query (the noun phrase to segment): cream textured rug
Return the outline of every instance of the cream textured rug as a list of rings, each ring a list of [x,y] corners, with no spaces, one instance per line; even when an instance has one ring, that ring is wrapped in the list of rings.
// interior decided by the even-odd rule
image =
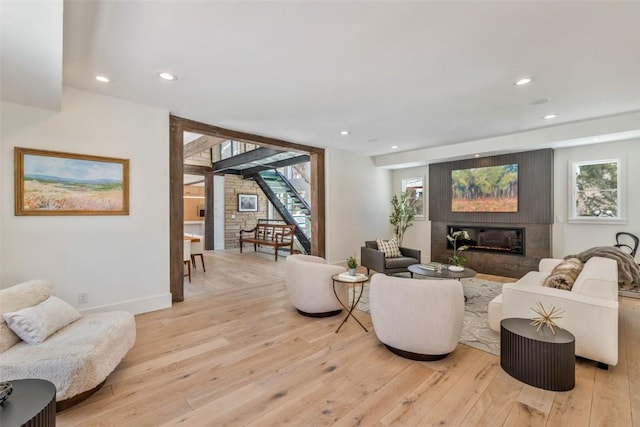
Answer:
[[[489,328],[487,316],[488,306],[489,302],[496,296],[500,294],[502,289],[502,283],[495,282],[474,278],[462,279],[464,293],[467,298],[465,305],[465,313],[460,342],[483,351],[497,355],[501,354],[499,345],[500,341],[499,333],[493,331]],[[368,282],[365,286],[362,297],[356,308],[365,312],[369,312],[369,301]]]

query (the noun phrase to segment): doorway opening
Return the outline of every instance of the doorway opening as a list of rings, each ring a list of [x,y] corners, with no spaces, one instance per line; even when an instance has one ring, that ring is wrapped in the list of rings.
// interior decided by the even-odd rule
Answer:
[[[324,149],[222,128],[170,115],[170,288],[173,302],[179,302],[184,300],[182,251],[185,218],[184,205],[185,176],[201,177],[204,188],[202,202],[196,212],[204,215],[204,234],[206,249],[214,249],[219,233],[220,214],[215,209],[216,194],[221,192],[220,179],[229,174],[246,176],[249,172],[256,173],[274,166],[293,162],[296,156],[307,156],[309,164],[308,170],[310,215],[306,226],[312,238],[309,243],[307,252],[315,255],[325,257],[325,216]],[[254,146],[259,147],[224,159],[212,156],[211,148],[219,145],[220,155],[225,150],[234,150],[234,141],[246,147]],[[209,150],[210,161],[199,164],[185,164],[185,158],[192,158],[197,149],[201,152]],[[200,135],[185,145],[185,134],[189,139],[191,134]],[[240,166],[237,158],[244,154],[244,163]],[[279,156],[277,160],[266,160],[270,155]]]

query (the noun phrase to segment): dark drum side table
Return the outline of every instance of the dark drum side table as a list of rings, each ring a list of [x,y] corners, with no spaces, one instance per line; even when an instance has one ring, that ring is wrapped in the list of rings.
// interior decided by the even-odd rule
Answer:
[[[500,359],[501,367],[511,376],[529,385],[550,391],[567,391],[573,389],[575,385],[575,337],[569,332],[563,329],[555,328],[555,336],[548,327],[541,328],[539,332],[535,331],[538,327],[530,325],[531,319],[509,318],[501,320],[500,345]]]
[[[22,426],[31,427],[54,427],[56,423],[56,387],[50,382],[45,380],[35,379],[26,379],[22,380],[9,380],[14,390],[7,400],[0,405],[0,426],[5,427],[18,427]]]

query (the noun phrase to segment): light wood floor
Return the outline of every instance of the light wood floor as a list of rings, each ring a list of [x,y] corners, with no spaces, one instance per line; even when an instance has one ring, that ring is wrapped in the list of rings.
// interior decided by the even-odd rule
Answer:
[[[298,315],[289,302],[284,283],[284,258],[275,263],[272,255],[216,251],[206,256],[207,274],[199,266],[194,273],[192,284],[185,287],[186,300],[169,309],[137,316],[137,343],[98,393],[77,406],[58,414],[57,425],[154,426],[166,425],[205,426],[319,426],[324,425],[347,426],[426,426],[430,425],[465,426],[640,426],[640,300],[625,298],[621,300],[619,364],[608,371],[598,370],[593,362],[578,360],[576,367],[576,388],[569,392],[549,392],[528,386],[510,377],[500,367],[498,357],[461,344],[447,359],[436,362],[417,362],[404,359],[389,352],[376,339],[375,332],[366,333],[353,321],[348,321],[338,334],[333,332],[343,317],[312,319]],[[358,312],[357,317],[369,328],[372,320],[366,313]]]

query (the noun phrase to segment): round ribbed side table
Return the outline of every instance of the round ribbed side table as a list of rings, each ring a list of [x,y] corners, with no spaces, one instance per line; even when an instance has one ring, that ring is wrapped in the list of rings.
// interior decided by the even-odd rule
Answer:
[[[529,319],[510,318],[501,320],[500,362],[503,369],[511,376],[529,385],[551,391],[567,391],[573,389],[575,385],[575,337],[569,332],[563,329],[555,328],[555,336],[548,327],[544,327],[538,332]]]
[[[0,426],[5,427],[18,427],[22,426],[31,427],[54,427],[56,423],[56,387],[50,382],[45,380],[35,379],[26,379],[22,380],[9,380],[14,390],[7,400],[0,405]]]

